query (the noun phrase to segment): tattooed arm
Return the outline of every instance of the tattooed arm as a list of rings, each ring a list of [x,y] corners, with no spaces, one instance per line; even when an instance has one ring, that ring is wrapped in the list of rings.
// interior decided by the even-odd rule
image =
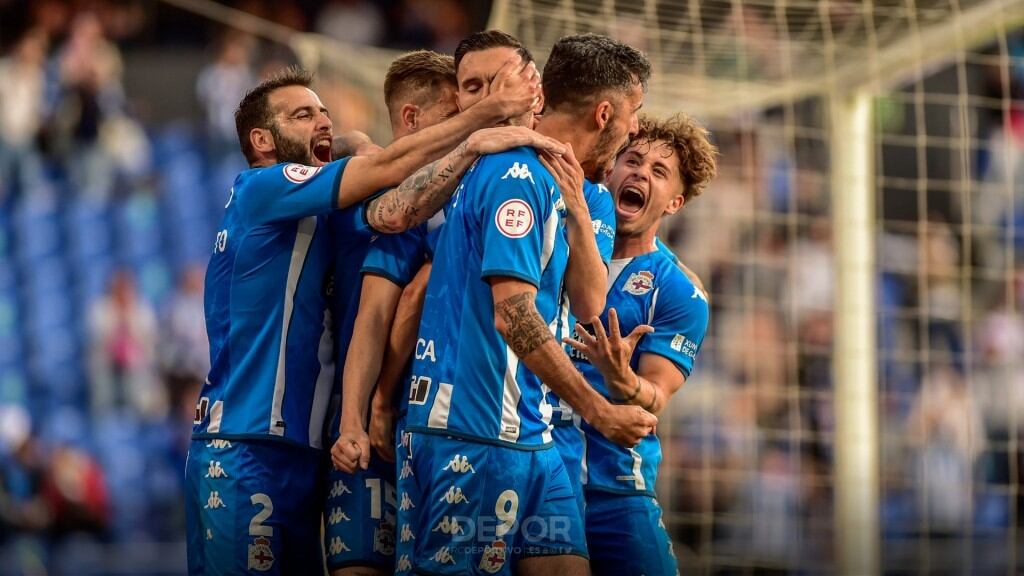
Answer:
[[[452,194],[460,177],[479,156],[498,152],[522,146],[531,146],[558,154],[564,153],[564,145],[524,127],[501,127],[479,130],[446,156],[419,169],[399,186],[374,199],[367,207],[367,220],[374,229],[386,233],[397,233],[408,229],[424,221],[438,211]]]
[[[527,367],[592,425],[609,439],[624,446],[634,446],[651,432],[657,421],[655,417],[638,407],[610,404],[593,389],[573,365],[538,312],[535,304],[536,288],[527,282],[507,277],[495,277],[491,279],[496,328],[509,346]]]

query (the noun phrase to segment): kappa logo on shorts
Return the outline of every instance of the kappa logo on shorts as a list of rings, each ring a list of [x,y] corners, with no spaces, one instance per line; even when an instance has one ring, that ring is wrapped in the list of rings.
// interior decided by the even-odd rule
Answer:
[[[462,534],[465,532],[463,528],[459,523],[456,517],[450,517],[446,515],[442,519],[433,529],[432,532],[437,532],[439,531],[445,534],[450,535]]]
[[[343,521],[350,521],[350,519],[344,512],[340,507],[334,507],[328,519],[328,524],[333,525],[337,524]]]
[[[206,531],[206,540],[213,540],[214,536],[213,535],[212,529],[207,528]]]
[[[480,561],[478,568],[488,573],[495,574],[504,566],[506,559],[506,543],[501,540],[497,540],[486,546]]]
[[[211,439],[211,441],[205,445],[207,448],[211,448],[217,450],[228,449],[232,447],[232,445],[230,441],[222,439]]]
[[[405,460],[403,463],[399,478],[403,480],[408,478],[414,475],[409,460]]]
[[[290,181],[297,184],[307,181],[317,174],[321,169],[321,167],[314,167],[293,163],[284,166],[283,171],[284,176]]]
[[[436,562],[443,564],[450,564],[454,565],[455,563],[454,557],[452,555],[448,546],[444,546],[435,553],[432,558]]]
[[[534,223],[534,215],[532,209],[525,201],[517,199],[510,199],[500,205],[495,215],[495,224],[501,234],[509,238],[516,239],[524,237],[532,230]]]
[[[219,495],[219,491],[211,491],[208,497],[207,503],[204,507],[204,509],[212,509],[227,508],[224,502]]]
[[[264,572],[271,569],[275,560],[269,541],[266,537],[260,536],[254,539],[252,544],[248,545],[248,569]]]
[[[469,500],[465,497],[461,487],[451,486],[445,494],[441,497],[440,501],[444,501],[450,504],[469,503]]]
[[[403,554],[396,563],[396,572],[406,572],[411,570],[412,566],[411,562],[407,554]]]
[[[416,508],[412,501],[407,492],[403,492],[401,498],[401,502],[399,508],[402,511],[407,511],[412,508]]]
[[[504,180],[510,177],[516,179],[529,180],[531,184],[535,183],[528,165],[525,163],[514,162],[513,164],[502,177],[501,179]]]
[[[351,550],[343,540],[339,537],[333,537],[330,542],[328,549],[328,553],[333,556],[340,554],[344,552],[351,552]]]
[[[475,474],[475,469],[469,461],[467,456],[456,454],[451,460],[443,469],[443,471],[450,471],[458,473],[463,473],[470,472]]]
[[[347,487],[343,481],[339,480],[334,483],[328,497],[334,498],[346,494],[351,494],[351,490]]]
[[[400,534],[400,542],[405,543],[416,539],[408,523],[404,523],[402,527]]]
[[[224,478],[229,477],[227,473],[222,466],[220,461],[210,461],[208,467],[208,471],[205,477],[213,479]]]

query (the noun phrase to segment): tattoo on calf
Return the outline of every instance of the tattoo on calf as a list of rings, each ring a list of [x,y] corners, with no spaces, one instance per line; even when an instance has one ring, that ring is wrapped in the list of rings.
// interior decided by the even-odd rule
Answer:
[[[554,337],[550,330],[537,311],[534,302],[534,296],[528,292],[523,292],[512,296],[496,304],[495,309],[505,323],[506,327],[505,339],[514,352],[522,359]]]

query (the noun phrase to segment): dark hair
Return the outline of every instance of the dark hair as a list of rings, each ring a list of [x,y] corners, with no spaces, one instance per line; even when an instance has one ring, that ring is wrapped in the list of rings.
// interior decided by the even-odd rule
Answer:
[[[664,141],[674,151],[678,161],[680,175],[683,185],[683,195],[686,202],[700,195],[708,183],[716,176],[718,148],[709,141],[709,132],[695,120],[685,115],[679,114],[664,120],[657,120],[646,117],[640,117],[638,134],[630,140],[629,147],[651,145],[657,141]]]
[[[454,64],[456,71],[463,58],[467,53],[481,51],[493,48],[504,47],[512,48],[520,55],[524,64],[533,62],[534,58],[527,48],[515,37],[505,32],[493,29],[473,33],[466,37],[459,43],[454,52]]]
[[[249,135],[253,128],[264,128],[268,129],[272,128],[273,113],[269,105],[269,95],[277,89],[295,85],[310,88],[313,79],[312,74],[300,66],[289,66],[277,72],[246,93],[235,112],[235,121],[237,133],[242,152],[251,166],[256,160]]]
[[[452,57],[428,50],[418,50],[404,54],[393,61],[390,65],[385,76],[384,87],[385,102],[391,115],[395,115],[399,97],[406,98],[409,91],[427,89],[432,94],[444,84],[456,85],[455,68]]]
[[[651,72],[650,63],[641,51],[605,36],[593,34],[584,34],[562,37],[553,47],[543,71],[542,78],[546,107],[552,110],[575,111],[586,104],[592,103],[606,91],[614,90],[627,94],[633,86],[640,84],[645,91]]]

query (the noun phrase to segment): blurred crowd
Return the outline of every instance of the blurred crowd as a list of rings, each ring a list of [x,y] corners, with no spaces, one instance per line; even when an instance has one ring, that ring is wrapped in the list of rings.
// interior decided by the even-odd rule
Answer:
[[[200,25],[161,3],[46,0],[28,3],[0,0],[0,564],[14,573],[87,573],[117,566],[130,573],[183,571],[182,471],[196,392],[209,363],[203,316],[203,267],[232,181],[244,164],[238,150],[232,114],[245,90],[293,55],[245,34]],[[719,180],[663,232],[683,260],[700,274],[711,293],[712,324],[694,376],[674,401],[671,418],[659,428],[667,438],[660,491],[677,551],[685,559],[756,572],[831,566],[835,398],[832,380],[834,265],[827,148],[824,132],[824,105],[816,100],[732,124],[711,125],[722,153]],[[891,149],[880,147],[878,277],[883,550],[888,563],[918,566],[922,553],[936,564],[949,553],[969,569],[997,562],[1024,517],[1021,479],[1024,418],[1024,271],[1024,201],[1024,108],[1002,105],[1024,88],[1023,57],[1016,66],[983,68],[969,77],[971,92],[998,104],[971,106],[970,173],[915,175],[956,185],[953,192],[891,186]],[[284,25],[366,45],[447,50],[486,20],[487,4],[452,0],[239,1],[230,4]],[[189,88],[168,90],[195,101],[202,116],[156,125],[125,88],[126,52],[139,48],[167,49],[180,41],[201,46],[208,56]],[[894,134],[915,134],[911,104],[899,103],[909,111],[881,129]],[[962,542],[1005,544],[983,558],[956,555]],[[1008,44],[1013,56],[1024,57],[1024,37],[1017,33]],[[907,205],[915,207],[912,217],[898,216]],[[153,551],[168,562],[154,568]]]

